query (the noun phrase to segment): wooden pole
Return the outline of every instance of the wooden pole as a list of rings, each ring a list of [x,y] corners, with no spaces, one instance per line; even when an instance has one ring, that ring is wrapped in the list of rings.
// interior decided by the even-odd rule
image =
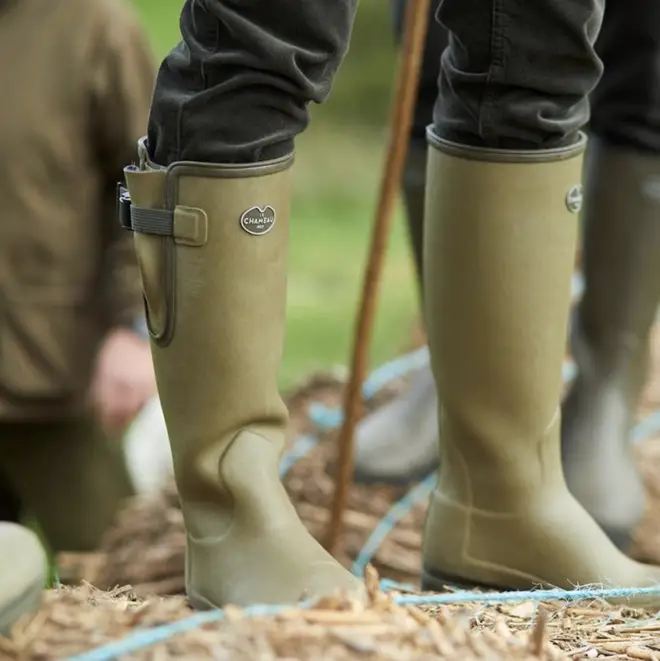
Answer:
[[[371,243],[363,283],[362,293],[354,339],[350,376],[345,393],[343,426],[338,437],[338,471],[331,507],[331,515],[326,534],[325,546],[331,553],[336,554],[342,532],[343,515],[353,474],[353,437],[356,424],[361,414],[363,405],[362,385],[366,375],[370,342],[373,328],[375,308],[385,251],[390,231],[393,208],[399,189],[408,147],[428,23],[430,0],[407,0],[402,47],[400,51],[394,95],[391,107],[388,147],[373,226]]]

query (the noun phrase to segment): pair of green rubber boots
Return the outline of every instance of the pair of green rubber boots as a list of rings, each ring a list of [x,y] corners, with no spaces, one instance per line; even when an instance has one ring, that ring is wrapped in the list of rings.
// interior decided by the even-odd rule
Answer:
[[[623,555],[569,492],[561,469],[559,397],[579,214],[584,137],[574,147],[542,152],[502,152],[453,145],[430,134],[426,204],[424,294],[433,372],[442,397],[439,480],[430,502],[423,547],[423,588],[436,590],[446,582],[507,588],[585,584],[643,587],[660,583],[660,568],[642,565]],[[251,166],[176,163],[165,169],[149,162],[144,141],[140,142],[140,164],[125,171],[129,194],[122,194],[122,222],[135,232],[161,401],[168,428],[187,534],[186,583],[192,605],[199,608],[258,603],[285,603],[341,589],[355,595],[363,594],[363,584],[341,567],[306,531],[281,484],[277,469],[285,440],[287,412],[276,387],[282,351],[285,312],[291,157]],[[660,596],[632,599],[633,605],[660,608]],[[2,559],[0,595],[4,595],[2,581],[14,569]],[[6,620],[13,606],[0,596],[0,612]],[[657,209],[650,182],[644,204]]]
[[[434,377],[442,394],[439,480],[428,511],[423,548],[423,588],[440,588],[445,581],[509,588],[587,584],[644,587],[660,582],[660,569],[636,563],[619,551],[568,490],[563,476],[559,437],[561,374],[582,194],[581,183],[585,137],[571,148],[520,153],[470,148],[448,143],[430,133],[426,205],[424,295]],[[292,601],[342,588],[359,595],[363,585],[343,569],[312,539],[299,520],[277,475],[288,415],[277,390],[277,374],[281,358],[285,310],[291,157],[247,167],[178,163],[163,169],[149,162],[145,142],[140,143],[140,165],[125,171],[131,201],[123,222],[133,229],[142,272],[159,390],[171,441],[175,471],[188,533],[187,582],[189,598],[196,607]],[[643,597],[634,604],[660,607],[660,598]],[[656,210],[655,200],[647,196],[644,203]]]

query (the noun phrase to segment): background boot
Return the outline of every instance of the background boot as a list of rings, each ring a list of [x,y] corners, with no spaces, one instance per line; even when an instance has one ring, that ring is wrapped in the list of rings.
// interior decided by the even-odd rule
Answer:
[[[585,238],[582,266],[586,288],[578,308],[572,333],[573,354],[579,372],[563,405],[562,442],[564,468],[568,487],[619,547],[627,548],[633,530],[643,514],[644,500],[643,484],[634,464],[629,436],[634,421],[636,405],[646,376],[650,333],[660,297],[660,160],[657,156],[609,147],[600,140],[591,138],[584,215]]]
[[[36,535],[29,530],[16,524],[1,522],[0,527],[0,635],[8,635],[14,623],[22,616],[38,608],[47,575],[47,560],[46,555]]]
[[[175,474],[187,531],[186,585],[190,601],[196,608],[261,603],[286,603],[344,588],[359,591],[362,586],[311,537],[298,517],[279,478],[278,465],[285,442],[287,411],[276,388],[284,334],[291,157],[249,166],[176,163],[164,171],[147,162],[145,143],[140,143],[141,169],[126,168],[126,179],[132,200],[131,217],[143,280],[159,392],[172,449]]]
[[[355,441],[355,481],[365,483],[375,483],[404,484],[422,479],[436,468],[438,459],[437,418],[437,395],[430,365],[417,370],[411,377],[409,387],[399,396],[363,419],[357,427]],[[403,191],[411,245],[421,294],[424,211],[426,171],[426,143],[418,140],[411,140],[404,174]]]
[[[433,368],[442,405],[440,413],[442,442],[438,485],[431,498],[423,542],[423,589],[438,589],[448,582],[490,585],[501,588],[528,589],[542,584],[571,589],[574,585],[599,584],[632,587],[651,586],[660,582],[660,568],[638,564],[621,553],[568,491],[561,468],[559,398],[578,221],[581,171],[583,140],[574,147],[546,151],[518,152],[465,147],[442,141],[431,133],[426,209],[425,282],[426,313]],[[635,604],[659,608],[660,598],[639,597]]]

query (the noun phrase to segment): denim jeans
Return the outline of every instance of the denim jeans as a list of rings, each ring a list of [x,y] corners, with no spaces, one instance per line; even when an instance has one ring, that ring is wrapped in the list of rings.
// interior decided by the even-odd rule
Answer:
[[[159,71],[149,125],[149,146],[153,160],[164,165],[183,158],[211,162],[254,162],[279,156],[292,150],[295,137],[307,127],[309,102],[322,102],[329,94],[333,78],[348,48],[357,0],[277,0],[186,0],[181,16],[182,41],[166,58]],[[594,46],[603,18],[604,0],[442,0],[437,16],[450,33],[449,44],[441,59],[440,92],[432,117],[438,134],[462,143],[504,148],[546,148],[570,143],[589,119],[588,97],[598,82],[603,68]]]
[[[625,5],[622,0],[607,0],[601,31],[595,45],[596,52],[604,64],[604,72],[590,99],[591,112],[590,131],[612,145],[654,153],[660,153],[660,4],[654,0],[633,0]],[[430,6],[431,15],[423,59],[411,138],[415,141],[425,141],[425,127],[432,122],[434,105],[437,97],[440,58],[449,41],[448,32],[434,19],[440,0],[433,0]],[[406,0],[392,0],[394,33],[397,41],[401,41]]]

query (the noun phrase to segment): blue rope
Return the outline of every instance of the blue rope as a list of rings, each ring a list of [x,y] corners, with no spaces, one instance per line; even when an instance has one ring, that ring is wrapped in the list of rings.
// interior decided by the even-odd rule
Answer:
[[[384,591],[391,591],[408,592],[417,594],[419,590],[415,586],[398,582],[391,579],[384,578],[380,580],[380,589]]]
[[[365,399],[369,400],[388,383],[424,366],[429,360],[428,347],[422,348],[384,364],[372,372],[363,385],[363,395]],[[294,465],[309,454],[314,447],[318,445],[319,439],[312,435],[305,435],[296,440],[292,448],[285,453],[280,464],[280,478],[285,477]],[[312,403],[309,408],[310,419],[322,429],[335,429],[341,425],[343,417],[340,409],[328,407],[319,403]]]
[[[206,624],[213,623],[223,620],[225,616],[224,611],[216,610],[191,616],[173,623],[135,632],[122,639],[78,655],[71,657],[66,661],[110,661],[152,646],[170,639],[174,636],[200,628]],[[285,605],[269,606],[256,605],[245,609],[244,614],[251,617],[270,616],[278,614],[290,607]],[[302,602],[301,608],[309,608],[312,602]]]
[[[293,466],[310,453],[312,449],[318,445],[319,439],[311,435],[305,435],[300,437],[296,440],[291,448],[283,457],[280,463],[279,470],[281,480],[286,476]]]
[[[397,595],[392,599],[396,604],[421,606],[428,605],[444,605],[464,603],[480,603],[491,604],[530,601],[538,602],[559,600],[569,602],[581,601],[591,599],[623,599],[660,596],[660,586],[644,588],[623,588],[615,589],[579,588],[570,591],[558,589],[485,593],[465,591],[433,595]],[[120,640],[69,658],[68,661],[111,661],[168,640],[175,636],[198,628],[206,624],[222,621],[225,615],[223,611],[218,610],[206,613],[197,614],[176,622],[136,632]],[[249,617],[274,616],[291,607],[284,605],[277,606],[254,606],[244,609],[244,614]],[[310,608],[313,602],[308,601],[299,605],[300,608]]]
[[[554,589],[544,590],[514,591],[487,593],[460,591],[444,594],[422,595],[401,595],[394,598],[395,603],[402,605],[425,605],[471,603],[502,603],[532,601],[537,602],[561,600],[575,602],[589,599],[616,600],[644,597],[660,597],[660,585],[650,587],[644,588],[591,588],[587,587],[570,590]]]
[[[634,443],[638,443],[649,438],[660,431],[660,411],[654,411],[636,425],[631,432],[631,441]]]
[[[343,421],[343,411],[339,408],[335,407],[331,407],[325,404],[317,402],[312,402],[308,409],[308,414],[311,421],[322,430],[329,430],[338,429],[341,425]]]
[[[426,500],[430,495],[436,484],[436,475],[433,473],[415,486],[401,499],[395,503],[383,518],[379,521],[362,548],[353,564],[352,571],[355,575],[360,577],[364,576],[365,569],[377,552],[386,538],[401,520],[413,509],[415,505]]]

